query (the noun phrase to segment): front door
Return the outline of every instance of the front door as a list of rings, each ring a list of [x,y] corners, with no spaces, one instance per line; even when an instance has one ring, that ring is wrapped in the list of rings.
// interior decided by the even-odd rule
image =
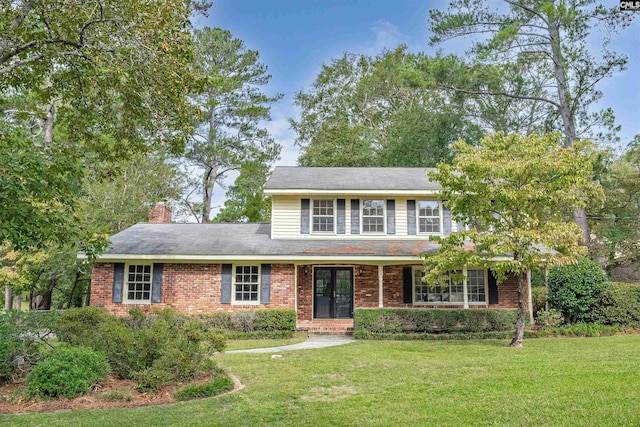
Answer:
[[[314,318],[324,319],[325,318],[353,318],[353,268],[349,267],[316,267],[314,275]]]

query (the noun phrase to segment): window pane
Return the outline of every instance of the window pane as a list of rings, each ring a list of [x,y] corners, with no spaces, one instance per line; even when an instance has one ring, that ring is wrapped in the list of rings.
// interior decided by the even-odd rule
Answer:
[[[312,229],[315,232],[334,232],[334,200],[313,200],[312,219],[311,217]]]
[[[126,293],[127,299],[133,301],[149,301],[150,299],[151,284],[152,278],[151,265],[129,265],[128,270],[126,288],[127,292]]]
[[[384,213],[384,200],[363,200],[362,217],[362,225],[363,233],[384,233],[384,226],[385,222]]]
[[[418,224],[420,233],[440,233],[440,201],[418,201]]]
[[[258,301],[259,289],[259,266],[236,266],[236,271],[241,273],[236,274],[235,287],[235,301]]]

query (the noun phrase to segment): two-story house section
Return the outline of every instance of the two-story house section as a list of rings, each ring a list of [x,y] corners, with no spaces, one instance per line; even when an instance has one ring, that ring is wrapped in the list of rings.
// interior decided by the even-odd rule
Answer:
[[[517,308],[516,282],[514,276],[499,285],[489,270],[476,266],[459,266],[466,278],[463,282],[430,286],[422,282],[421,254],[438,251],[439,245],[430,237],[447,235],[459,227],[438,197],[440,185],[429,180],[425,168],[327,168],[277,167],[265,186],[265,194],[272,196],[272,224],[173,224],[169,206],[160,203],[150,211],[150,223],[139,223],[113,236],[110,248],[95,261],[92,281],[91,304],[124,315],[132,305],[161,308],[169,307],[185,313],[198,313],[278,308],[296,309],[299,330],[317,330],[352,327],[354,308],[402,307],[421,308]]]

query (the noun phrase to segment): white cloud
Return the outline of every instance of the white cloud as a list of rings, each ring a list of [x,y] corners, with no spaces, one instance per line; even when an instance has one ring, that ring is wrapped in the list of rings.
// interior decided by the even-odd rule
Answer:
[[[389,22],[385,21],[378,21],[371,29],[375,36],[374,44],[371,47],[374,53],[378,53],[384,49],[392,49],[396,47],[400,44],[407,41],[408,36],[402,33],[396,26]]]

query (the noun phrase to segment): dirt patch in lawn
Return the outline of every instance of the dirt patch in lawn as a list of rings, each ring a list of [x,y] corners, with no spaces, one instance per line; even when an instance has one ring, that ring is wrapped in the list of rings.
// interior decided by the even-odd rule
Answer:
[[[177,402],[173,396],[175,391],[189,384],[205,383],[212,380],[210,376],[206,374],[190,381],[178,383],[164,387],[156,393],[141,393],[137,391],[133,381],[117,379],[109,377],[98,385],[94,391],[73,399],[61,398],[24,400],[23,396],[26,388],[23,384],[7,384],[0,387],[0,414],[13,414],[37,412],[62,412],[85,409],[103,409],[154,406],[168,404]],[[235,384],[233,389],[219,395],[219,396],[237,391],[245,387],[235,376],[228,374]]]

